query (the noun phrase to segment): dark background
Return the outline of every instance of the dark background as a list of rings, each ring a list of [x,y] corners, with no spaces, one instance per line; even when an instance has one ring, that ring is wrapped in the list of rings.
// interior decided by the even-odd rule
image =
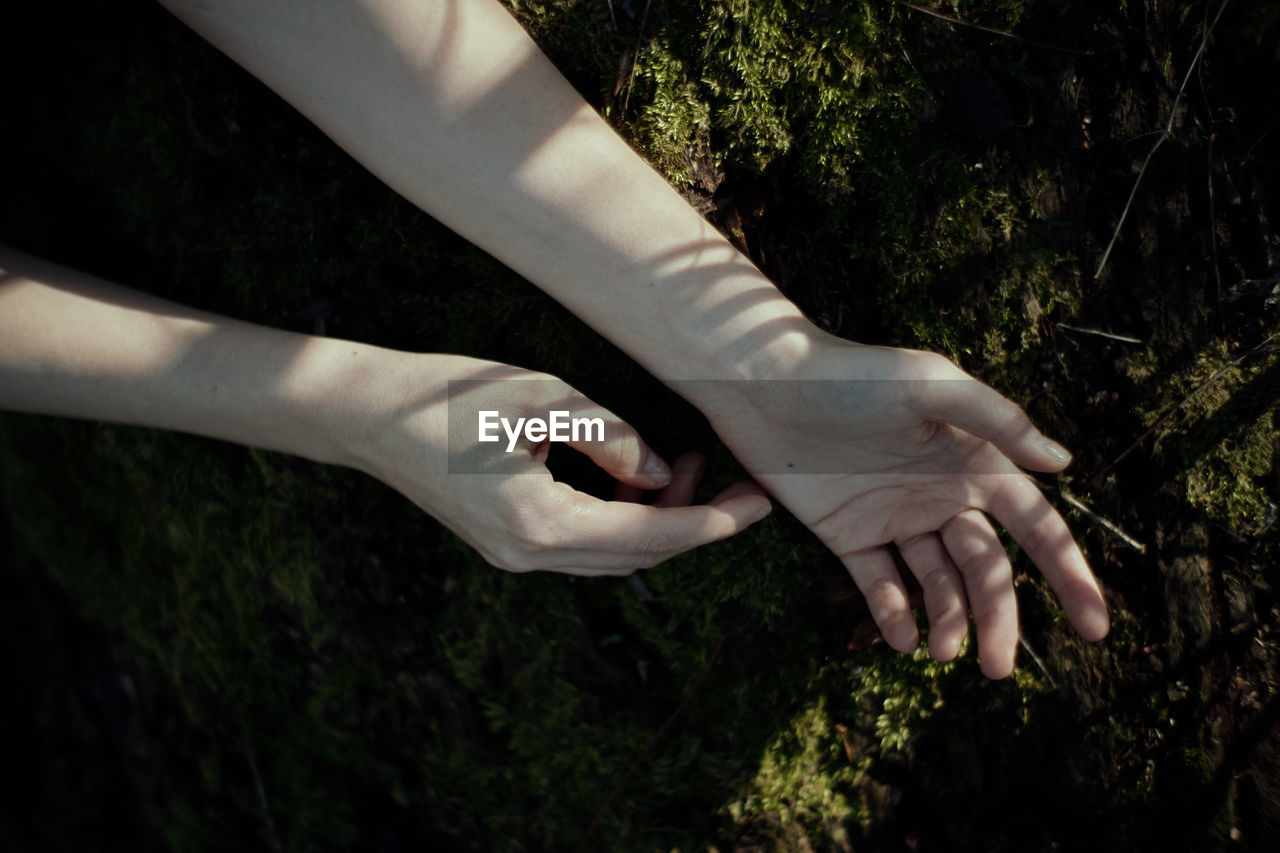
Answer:
[[[614,2],[518,3],[520,19],[588,99],[823,327],[862,341],[937,349],[1012,397],[1078,455],[1059,481],[1132,542],[1061,502],[1106,589],[1116,628],[1102,645],[1080,644],[1025,561],[1016,561],[1025,648],[1016,678],[995,685],[980,678],[971,648],[951,667],[885,650],[841,567],[784,513],[746,534],[645,573],[643,585],[498,573],[393,492],[362,475],[186,436],[17,415],[0,417],[4,778],[0,841],[7,850],[183,849],[559,850],[574,846],[635,758],[646,756],[593,831],[588,850],[1273,849],[1280,832],[1276,568],[1277,244],[1268,215],[1277,187],[1280,14],[1274,4],[1229,4],[1198,62],[1195,52],[1219,4],[983,2],[936,9],[1037,43],[955,27],[892,3]],[[546,297],[394,196],[274,96],[151,3],[50,2],[4,11],[0,78],[0,241],[131,286],[258,323],[408,349],[460,352],[553,372],[629,419],[665,454],[699,446],[713,455],[707,493],[737,473],[697,415]],[[1151,160],[1104,274],[1093,275],[1145,156],[1174,110],[1172,132]],[[1132,336],[1135,345],[1063,326]]]

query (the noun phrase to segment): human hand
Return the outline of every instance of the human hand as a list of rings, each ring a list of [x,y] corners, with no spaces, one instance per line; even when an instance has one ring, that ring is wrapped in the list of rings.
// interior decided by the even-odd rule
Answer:
[[[968,630],[968,612],[972,609],[983,673],[995,679],[1011,674],[1018,640],[1017,608],[1010,562],[985,513],[1003,525],[1045,575],[1073,625],[1085,639],[1098,641],[1108,633],[1109,619],[1099,587],[1066,525],[1031,480],[1017,466],[1050,473],[1065,468],[1071,457],[1037,431],[1021,409],[941,356],[918,351],[867,346],[817,334],[810,345],[776,381],[742,383],[735,396],[708,410],[712,424],[746,469],[839,556],[865,597],[884,638],[896,650],[910,652],[920,640],[905,588],[889,546],[893,545],[921,586],[930,627],[929,646],[935,660],[953,659]]]
[[[495,567],[517,572],[542,570],[584,575],[623,575],[652,566],[686,550],[733,535],[768,514],[772,505],[757,485],[739,482],[703,505],[689,505],[702,466],[695,456],[680,457],[673,472],[628,425],[557,378],[505,365],[456,356],[387,353],[395,362],[362,407],[361,426],[351,431],[350,447],[359,467],[395,488],[470,544]],[[520,437],[507,453],[508,438],[499,427],[497,443],[479,442],[478,412],[494,411],[514,425],[518,418],[547,418],[551,411],[566,411],[570,418],[601,418],[605,425],[603,441],[567,441],[619,482],[618,499],[605,502],[554,480],[546,465],[551,442]],[[660,490],[651,505],[638,502],[645,490]]]

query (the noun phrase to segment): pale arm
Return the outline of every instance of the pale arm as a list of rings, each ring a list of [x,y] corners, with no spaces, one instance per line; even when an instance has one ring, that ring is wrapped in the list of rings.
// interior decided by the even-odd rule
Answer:
[[[356,343],[278,331],[206,313],[127,289],[0,246],[0,409],[84,418],[177,430],[304,456],[320,462],[354,465],[347,437],[359,424],[354,391],[374,388],[371,372],[387,351]]]
[[[809,334],[818,332],[779,291],[696,212],[589,107],[496,0],[282,0],[205,3],[163,0],[182,19],[283,96],[363,164],[401,194],[541,287],[661,378],[749,378],[774,372],[774,362],[806,348]],[[693,398],[715,393],[706,386],[689,392]]]
[[[749,483],[731,487],[704,506],[689,506],[697,479],[696,458],[677,459],[675,477],[628,425],[555,378],[496,363],[452,355],[406,353],[340,340],[289,333],[196,311],[45,262],[0,246],[0,408],[178,430],[357,468],[385,481],[454,530],[496,566],[515,571],[545,570],[585,574],[625,574],[738,531],[767,514],[771,504]],[[478,410],[496,410],[509,417],[545,416],[554,409],[607,422],[604,440],[572,444],[627,488],[662,489],[652,505],[600,500],[554,480],[545,465],[548,444],[521,440],[514,451],[479,442],[475,427]],[[464,380],[465,393],[451,393]]]
[[[267,83],[388,185],[540,286],[703,410],[746,469],[839,556],[865,595],[885,638],[905,651],[919,642],[907,595],[888,548],[895,545],[924,588],[934,656],[951,658],[967,630],[966,612],[973,612],[984,672],[997,678],[1011,673],[1017,644],[1017,616],[1011,566],[984,512],[1002,523],[1048,577],[1074,626],[1088,639],[1102,638],[1110,628],[1101,592],[1063,520],[1014,465],[1051,473],[1068,465],[1068,453],[1042,435],[1018,407],[941,357],[921,352],[866,347],[834,338],[816,327],[621,140],[561,76],[496,0],[282,0],[207,3],[162,0],[187,23]],[[800,380],[780,392],[769,379]]]

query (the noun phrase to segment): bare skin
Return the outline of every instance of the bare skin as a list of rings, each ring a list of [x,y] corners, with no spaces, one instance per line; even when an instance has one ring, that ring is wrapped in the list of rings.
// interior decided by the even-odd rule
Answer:
[[[202,4],[165,0],[178,16],[272,87],[392,187],[547,291],[701,408],[750,473],[840,556],[868,600],[889,644],[906,652],[919,641],[903,584],[886,549],[895,543],[924,586],[936,658],[951,658],[967,628],[966,611],[973,612],[984,673],[996,678],[1011,673],[1017,644],[1016,604],[1009,561],[984,513],[990,514],[1020,540],[1057,591],[1068,616],[1085,639],[1098,640],[1108,632],[1108,615],[1098,586],[1064,522],[1014,466],[1058,472],[1070,461],[1066,451],[1040,434],[1016,406],[936,355],[858,346],[818,330],[744,257],[695,212],[582,100],[496,0],[387,0]],[[818,399],[779,407],[757,380],[838,380],[864,378],[926,388],[925,395],[881,395],[854,406]],[[778,461],[816,451],[840,477],[775,475]],[[947,474],[901,473],[893,431],[914,435],[919,464]]]
[[[161,427],[218,438],[360,469],[385,481],[456,532],[496,566],[513,571],[547,570],[586,575],[620,575],[651,566],[685,550],[735,534],[770,511],[769,500],[752,483],[735,485],[705,505],[692,506],[692,459],[677,460],[675,476],[628,425],[556,378],[493,362],[451,355],[406,353],[335,339],[293,334],[191,310],[0,247],[0,408]],[[513,453],[478,443],[476,432],[449,433],[448,414],[470,408],[543,416],[552,408],[607,421],[606,440],[572,444],[622,484],[641,490],[659,490],[653,505],[600,500],[555,481],[546,467],[547,444],[522,441]],[[490,467],[481,474],[450,475],[450,463],[477,451]],[[450,394],[450,380],[468,384],[465,398]]]
[[[863,346],[828,335],[809,322],[761,273],[693,210],[591,110],[496,0],[274,0],[270,2],[163,0],[179,17],[263,80],[398,192],[547,291],[699,407],[751,474],[841,557],[890,645],[906,652],[919,636],[889,549],[895,545],[924,588],[934,658],[952,658],[973,614],[983,672],[998,679],[1011,673],[1017,644],[1017,618],[1010,563],[987,515],[1005,527],[1044,572],[1080,635],[1094,641],[1106,635],[1109,623],[1101,592],[1066,525],[1016,466],[1051,473],[1067,466],[1070,456],[1036,429],[1017,406],[938,355]],[[805,474],[787,474],[782,466],[799,461]]]

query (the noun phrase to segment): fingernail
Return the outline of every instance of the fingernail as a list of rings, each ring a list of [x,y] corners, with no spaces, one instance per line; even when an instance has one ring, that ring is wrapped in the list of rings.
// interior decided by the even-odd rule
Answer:
[[[1046,439],[1043,445],[1045,451],[1060,462],[1071,462],[1072,456],[1063,446],[1052,440]]]
[[[765,502],[757,511],[752,514],[751,521],[750,523],[758,522],[768,516],[771,512],[773,507],[771,502]]]
[[[668,466],[658,457],[654,453],[650,452],[647,457],[642,470],[643,474],[655,480],[665,480],[671,476],[671,472]]]

